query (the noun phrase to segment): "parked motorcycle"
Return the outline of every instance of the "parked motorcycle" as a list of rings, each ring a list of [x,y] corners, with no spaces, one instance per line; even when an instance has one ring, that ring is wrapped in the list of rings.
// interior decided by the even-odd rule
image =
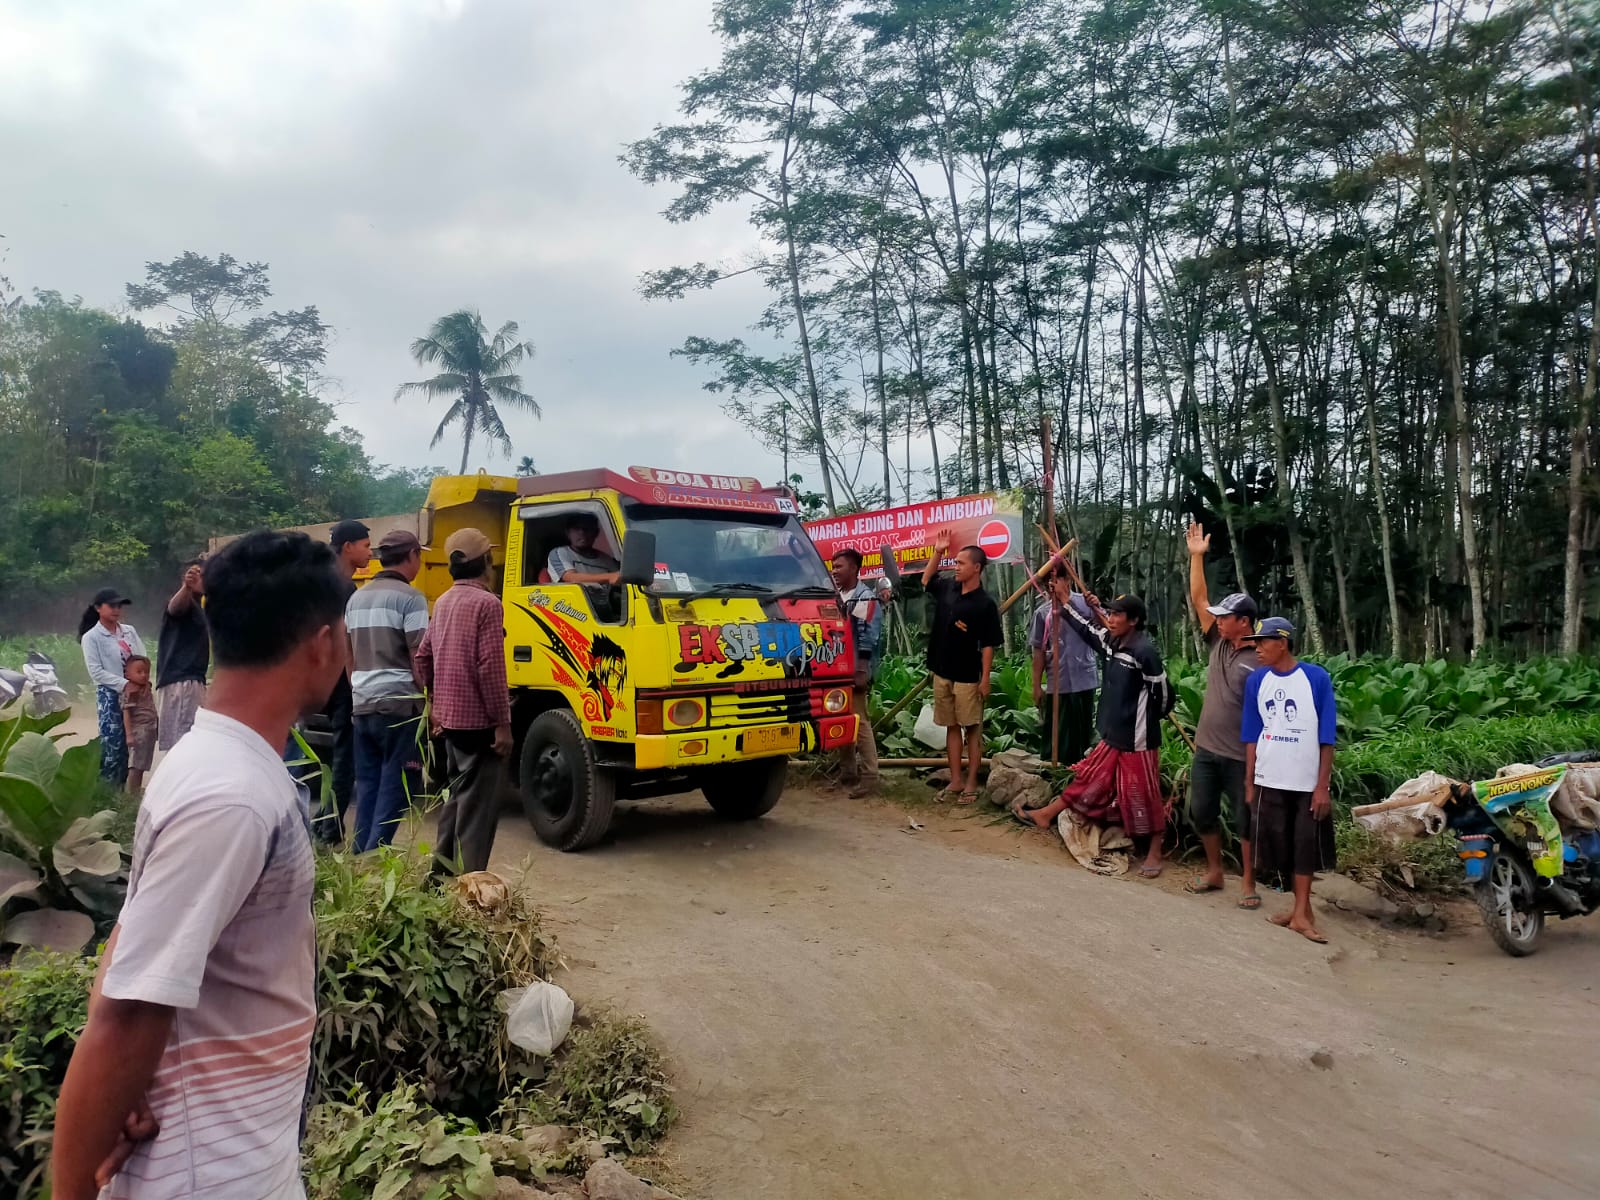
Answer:
[[[1445,809],[1448,825],[1457,835],[1463,865],[1490,934],[1504,953],[1519,957],[1534,953],[1548,917],[1568,918],[1585,915],[1600,908],[1600,830],[1581,830],[1565,836],[1551,808],[1551,799],[1567,773],[1566,756],[1554,756],[1533,773],[1452,786],[1451,801]]]
[[[59,682],[54,662],[49,656],[37,651],[30,651],[20,672],[0,668],[0,708],[23,696],[23,709],[31,717],[40,718],[69,708],[71,701]]]

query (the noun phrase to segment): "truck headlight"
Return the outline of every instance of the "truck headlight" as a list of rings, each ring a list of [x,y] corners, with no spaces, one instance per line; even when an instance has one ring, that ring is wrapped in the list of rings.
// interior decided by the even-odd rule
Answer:
[[[850,705],[850,696],[847,689],[835,688],[826,692],[823,699],[823,706],[825,713],[836,714],[846,711]]]
[[[704,714],[704,704],[698,699],[681,699],[673,702],[667,710],[668,721],[674,726],[688,727],[700,724]]]

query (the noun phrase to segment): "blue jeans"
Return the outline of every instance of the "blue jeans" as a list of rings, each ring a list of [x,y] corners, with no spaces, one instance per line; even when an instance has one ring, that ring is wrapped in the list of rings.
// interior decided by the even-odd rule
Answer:
[[[397,828],[409,805],[408,791],[415,786],[416,776],[406,769],[420,758],[418,739],[419,717],[376,714],[363,714],[353,717],[356,808],[353,850],[363,853],[392,842]]]

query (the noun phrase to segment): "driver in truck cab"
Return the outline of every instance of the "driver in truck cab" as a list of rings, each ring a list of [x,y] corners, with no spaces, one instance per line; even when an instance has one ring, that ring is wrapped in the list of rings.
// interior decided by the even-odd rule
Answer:
[[[592,513],[576,512],[567,517],[566,528],[567,545],[554,547],[548,555],[547,566],[551,582],[559,583],[614,586],[620,582],[620,561],[594,547],[600,531],[599,519]]]

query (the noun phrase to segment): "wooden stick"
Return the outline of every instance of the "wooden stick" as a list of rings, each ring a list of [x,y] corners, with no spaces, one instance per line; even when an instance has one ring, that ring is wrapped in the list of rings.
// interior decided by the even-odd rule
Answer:
[[[937,767],[948,767],[948,759],[927,757],[921,758],[879,759],[879,768],[914,769],[923,769]],[[979,758],[979,768],[992,765],[992,761],[989,757]]]

